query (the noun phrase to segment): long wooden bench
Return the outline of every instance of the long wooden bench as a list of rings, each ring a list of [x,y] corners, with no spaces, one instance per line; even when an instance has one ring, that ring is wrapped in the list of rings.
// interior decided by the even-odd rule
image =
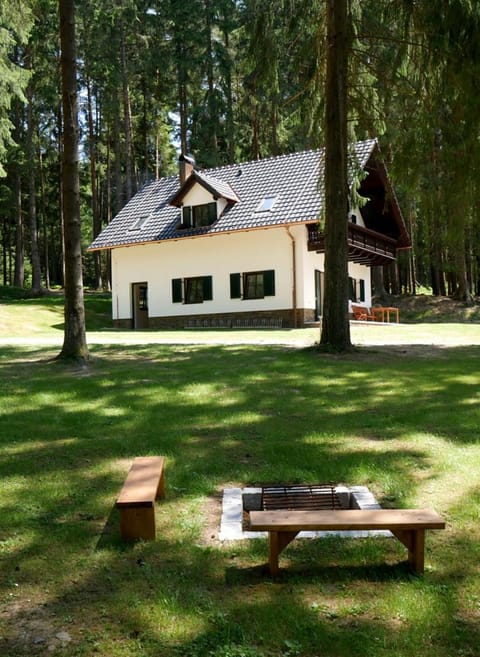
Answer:
[[[164,457],[156,456],[154,457],[136,457],[128,473],[122,489],[117,500],[116,505],[120,512],[120,527],[122,538],[126,540],[140,539],[155,540],[155,499],[165,497],[164,474]]]
[[[417,573],[423,573],[424,567],[425,533],[426,529],[445,529],[445,522],[435,511],[422,509],[396,509],[354,510],[288,510],[250,511],[250,531],[269,531],[269,565],[271,576],[276,577],[279,571],[279,556],[282,551],[297,535],[301,531],[329,531],[390,530],[394,535],[408,550],[408,559],[411,569]]]

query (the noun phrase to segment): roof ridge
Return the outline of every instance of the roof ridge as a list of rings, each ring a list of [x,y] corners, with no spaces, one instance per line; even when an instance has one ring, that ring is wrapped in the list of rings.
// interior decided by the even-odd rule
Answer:
[[[308,149],[301,151],[295,151],[290,153],[286,153],[278,155],[272,155],[254,160],[247,160],[239,162],[232,163],[227,165],[220,166],[209,169],[204,169],[201,171],[213,171],[226,169],[232,167],[232,168],[239,167],[247,165],[261,163],[270,161],[274,160],[285,159],[291,157],[304,155],[310,153],[320,152],[323,148],[318,148],[314,149]]]
[[[224,171],[230,168],[237,169],[247,165],[253,165],[259,163],[265,163],[277,160],[303,156],[309,154],[321,153],[325,150],[325,146],[320,147],[276,155],[272,155],[254,160],[247,160],[210,168],[201,169],[197,169],[198,172],[208,175],[207,172]],[[365,145],[370,143],[374,144],[378,144],[377,137],[370,138],[361,140],[357,140],[351,144],[353,146],[353,150],[356,151],[359,145]]]

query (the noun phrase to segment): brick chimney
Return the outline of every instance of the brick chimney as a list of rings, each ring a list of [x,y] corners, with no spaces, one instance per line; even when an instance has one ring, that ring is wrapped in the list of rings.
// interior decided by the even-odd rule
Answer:
[[[190,176],[194,169],[195,165],[195,160],[191,157],[181,154],[179,158],[179,173],[180,185],[183,185],[186,179]]]

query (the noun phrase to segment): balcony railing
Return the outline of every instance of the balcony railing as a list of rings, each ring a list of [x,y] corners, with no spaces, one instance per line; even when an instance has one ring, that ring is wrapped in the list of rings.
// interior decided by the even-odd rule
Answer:
[[[348,227],[348,259],[351,261],[372,266],[388,264],[396,259],[397,240],[349,222]],[[317,224],[307,224],[308,234],[308,251],[325,252],[325,234],[319,228]]]

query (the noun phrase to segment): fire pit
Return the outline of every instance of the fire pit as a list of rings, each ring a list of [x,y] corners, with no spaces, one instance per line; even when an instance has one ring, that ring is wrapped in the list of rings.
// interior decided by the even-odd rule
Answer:
[[[280,486],[276,485],[270,486],[265,486],[261,488],[261,510],[274,510],[278,509],[293,510],[319,510],[323,509],[330,510],[343,508],[334,486],[330,484],[318,484],[314,485],[296,485]]]
[[[248,515],[250,511],[257,510],[290,509],[377,509],[381,508],[374,496],[366,486],[356,486],[348,487],[343,485],[325,484],[298,484],[294,485],[286,484],[267,484],[259,487],[233,488],[223,490],[222,513],[219,540],[224,541],[257,538],[264,536],[263,532],[252,532],[248,530]],[[364,530],[356,532],[301,532],[299,536],[308,537],[316,537],[330,535],[341,535],[363,537],[375,535],[391,536],[390,531],[368,531]]]

